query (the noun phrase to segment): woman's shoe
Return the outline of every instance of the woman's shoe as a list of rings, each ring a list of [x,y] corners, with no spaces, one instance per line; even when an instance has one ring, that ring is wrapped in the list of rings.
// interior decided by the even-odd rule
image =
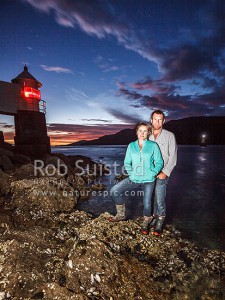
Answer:
[[[145,235],[148,235],[149,233],[149,225],[153,217],[144,217],[144,218],[141,229],[141,233]]]
[[[116,222],[125,220],[126,219],[125,216],[121,216],[117,214],[117,215],[109,217],[109,219],[108,220],[112,222]]]
[[[116,205],[117,214],[114,216],[109,217],[109,221],[115,222],[122,221],[126,219],[125,212],[125,204],[121,204],[123,205]]]

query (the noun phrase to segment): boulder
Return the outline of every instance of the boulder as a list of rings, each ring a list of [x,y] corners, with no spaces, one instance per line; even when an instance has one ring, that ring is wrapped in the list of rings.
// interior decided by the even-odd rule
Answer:
[[[0,148],[3,149],[8,150],[14,152],[14,146],[8,143],[4,142],[0,142]]]
[[[0,156],[0,165],[1,169],[7,171],[7,170],[11,170],[15,169],[15,168],[9,156],[8,156],[4,154]]]
[[[0,148],[0,157],[4,155],[10,157],[12,157],[13,156],[13,152],[9,150],[2,148]]]
[[[12,176],[11,176],[2,170],[0,168],[0,195],[7,196],[10,192],[10,183],[12,179]]]
[[[77,202],[77,197],[73,189],[69,186],[65,180],[56,178],[42,177],[43,178],[25,179],[11,182],[11,192],[13,200],[12,205],[13,210],[14,208],[13,217],[14,221],[17,226],[22,225],[26,225],[26,223],[35,224],[37,220],[42,219],[52,221],[56,213],[61,212],[68,212],[73,209]]]
[[[29,164],[25,164],[20,167],[17,167],[12,173],[13,179],[15,180],[30,179],[30,178],[34,179],[36,177],[34,173],[34,165],[31,163],[27,163]]]
[[[27,164],[31,162],[31,158],[22,154],[15,153],[11,158],[12,162],[15,164],[20,166],[21,165]]]

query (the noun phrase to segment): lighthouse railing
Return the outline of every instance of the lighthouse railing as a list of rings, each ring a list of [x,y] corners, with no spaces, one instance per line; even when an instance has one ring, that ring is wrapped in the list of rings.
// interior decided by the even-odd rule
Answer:
[[[20,110],[37,111],[41,112],[45,114],[46,112],[46,101],[42,100],[37,101],[29,100],[24,101],[24,98],[20,97],[17,97],[16,105],[16,109],[17,111]]]
[[[46,111],[46,101],[42,100],[40,100],[39,104],[39,108],[40,112],[44,113],[45,115]]]

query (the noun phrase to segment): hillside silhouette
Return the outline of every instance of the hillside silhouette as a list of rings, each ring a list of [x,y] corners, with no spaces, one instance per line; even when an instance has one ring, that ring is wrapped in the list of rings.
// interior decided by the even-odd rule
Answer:
[[[169,121],[164,124],[164,128],[174,133],[178,144],[189,145],[197,145],[201,143],[201,138],[204,133],[206,136],[206,144],[225,145],[225,116],[218,116],[216,117],[190,117],[182,119]],[[86,141],[84,140],[70,144],[68,146],[89,145],[126,145],[135,140],[136,140],[136,134],[134,129],[125,129],[114,134],[106,135],[94,140]]]

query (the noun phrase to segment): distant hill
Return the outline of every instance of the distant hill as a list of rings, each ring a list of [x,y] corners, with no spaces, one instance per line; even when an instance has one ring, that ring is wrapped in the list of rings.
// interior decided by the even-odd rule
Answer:
[[[84,140],[80,140],[80,141],[72,143],[73,144],[69,144],[70,147],[70,145],[73,146],[74,145],[79,146],[84,144],[88,141]],[[69,145],[64,145],[67,146]]]
[[[174,133],[176,137],[178,145],[179,144],[196,145],[200,144],[202,133],[207,135],[206,142],[209,144],[221,145],[225,145],[225,115],[220,117],[190,117],[182,119],[169,121],[164,124],[164,128]],[[84,140],[70,144],[69,146],[88,145],[127,145],[132,141],[136,140],[136,134],[134,129],[124,129],[115,134],[107,135],[101,137],[97,139],[89,141],[84,141]]]
[[[169,122],[165,124],[165,128],[173,132],[176,136],[177,140],[179,144],[200,144],[200,138],[203,133],[207,135],[207,143],[210,144],[221,145],[225,145],[225,116],[220,117],[191,117],[178,120],[174,120]]]
[[[80,141],[67,145],[68,146],[88,145],[126,145],[135,140],[136,138],[135,130],[133,129],[126,129],[122,130],[117,133],[103,136],[97,139],[88,141],[82,141],[82,144],[80,144]]]

